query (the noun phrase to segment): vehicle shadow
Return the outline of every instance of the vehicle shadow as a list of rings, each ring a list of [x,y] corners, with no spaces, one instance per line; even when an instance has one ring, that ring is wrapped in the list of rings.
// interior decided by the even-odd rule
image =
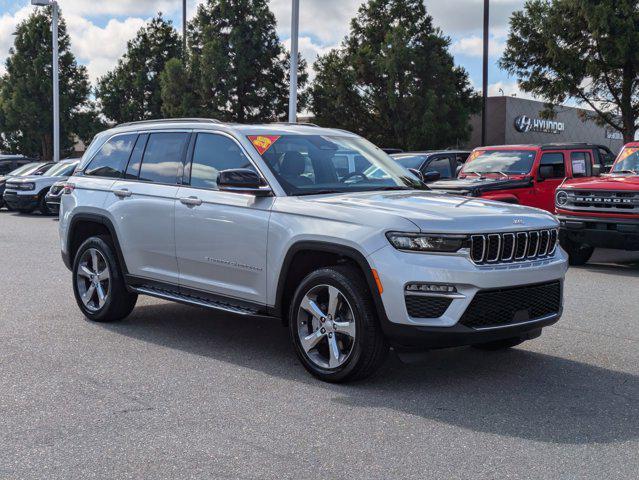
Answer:
[[[603,249],[597,249],[592,258],[586,265],[579,267],[570,267],[595,273],[600,273],[618,275],[632,277],[639,277],[639,252],[635,252]]]
[[[310,388],[325,388],[334,403],[355,407],[390,409],[471,430],[550,443],[581,444],[622,442],[639,438],[639,376],[614,371],[554,356],[518,349],[496,353],[488,353],[469,348],[434,351],[427,354],[427,361],[419,364],[403,364],[392,355],[378,376],[366,381],[347,385],[330,385],[315,380],[302,369],[289,344],[288,333],[276,320],[223,316],[205,310],[167,303],[139,306],[127,320],[116,324],[103,324],[104,328],[136,339],[256,370],[275,377],[308,384]]]

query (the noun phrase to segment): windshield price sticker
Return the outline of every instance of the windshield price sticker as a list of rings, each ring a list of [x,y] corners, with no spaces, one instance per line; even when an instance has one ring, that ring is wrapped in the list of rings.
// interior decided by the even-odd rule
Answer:
[[[259,136],[248,136],[248,138],[257,150],[260,155],[263,155],[281,136],[257,135]]]

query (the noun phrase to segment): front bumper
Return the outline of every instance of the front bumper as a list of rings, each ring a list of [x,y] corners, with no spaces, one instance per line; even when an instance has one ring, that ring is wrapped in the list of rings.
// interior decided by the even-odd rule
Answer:
[[[588,245],[597,248],[607,248],[639,251],[639,219],[625,219],[610,217],[592,217],[560,215],[560,241],[568,240],[576,243]]]
[[[401,252],[388,245],[368,257],[371,267],[376,269],[383,287],[381,298],[384,309],[381,316],[383,330],[394,345],[431,348],[456,346],[483,343],[504,338],[536,336],[541,328],[558,321],[562,313],[563,298],[560,298],[558,308],[551,314],[538,317],[525,317],[509,319],[494,327],[483,329],[466,326],[460,322],[478,293],[518,287],[525,287],[559,282],[559,289],[563,292],[563,281],[567,268],[567,255],[558,247],[552,257],[525,262],[477,266],[465,255],[445,255],[410,253]],[[450,301],[441,312],[435,313],[432,318],[421,318],[429,315],[411,316],[405,299],[412,294],[405,289],[408,283],[422,283],[454,286],[457,292],[443,297]]]
[[[39,200],[38,195],[30,194],[18,194],[16,191],[6,190],[3,195],[3,198],[5,202],[10,208],[19,210],[22,209],[34,209],[38,207]]]

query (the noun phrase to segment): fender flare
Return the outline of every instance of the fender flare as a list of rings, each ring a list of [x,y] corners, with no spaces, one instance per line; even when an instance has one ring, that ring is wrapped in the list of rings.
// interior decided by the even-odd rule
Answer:
[[[67,244],[70,248],[75,230],[80,223],[85,222],[99,223],[105,226],[109,231],[112,238],[118,260],[123,274],[128,274],[128,270],[126,264],[115,228],[113,224],[109,218],[105,216],[91,213],[77,213],[72,218],[69,225],[67,237]],[[68,259],[65,259],[65,263],[70,270],[73,263],[72,252],[68,251]]]
[[[287,313],[282,311],[282,307],[286,278],[290,269],[291,263],[294,257],[298,252],[306,250],[312,250],[340,255],[353,261],[359,266],[363,273],[367,284],[372,295],[374,304],[378,315],[379,320],[383,323],[387,321],[385,309],[373,275],[371,266],[365,256],[355,248],[335,243],[320,241],[304,240],[295,243],[289,247],[281,266],[277,286],[275,307],[272,308],[272,315],[285,319]]]

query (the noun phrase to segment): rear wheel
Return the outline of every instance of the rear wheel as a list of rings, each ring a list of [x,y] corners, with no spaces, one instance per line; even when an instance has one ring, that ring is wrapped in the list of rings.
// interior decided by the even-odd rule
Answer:
[[[308,275],[300,284],[292,301],[289,314],[289,331],[297,354],[304,367],[317,378],[329,382],[342,382],[364,378],[373,374],[383,363],[389,351],[389,347],[379,325],[370,292],[357,268],[349,266],[336,266],[315,271]]]
[[[587,245],[578,243],[568,239],[564,239],[561,243],[562,248],[568,253],[569,257],[569,264],[573,266],[581,266],[585,264],[589,261],[591,257],[594,252],[594,247]]]
[[[104,322],[110,322],[120,320],[128,316],[134,307],[137,300],[137,294],[129,292],[126,287],[122,273],[117,261],[110,237],[106,236],[96,236],[88,239],[81,245],[75,257],[73,268],[73,285],[75,297],[78,305],[86,317],[93,321]]]

